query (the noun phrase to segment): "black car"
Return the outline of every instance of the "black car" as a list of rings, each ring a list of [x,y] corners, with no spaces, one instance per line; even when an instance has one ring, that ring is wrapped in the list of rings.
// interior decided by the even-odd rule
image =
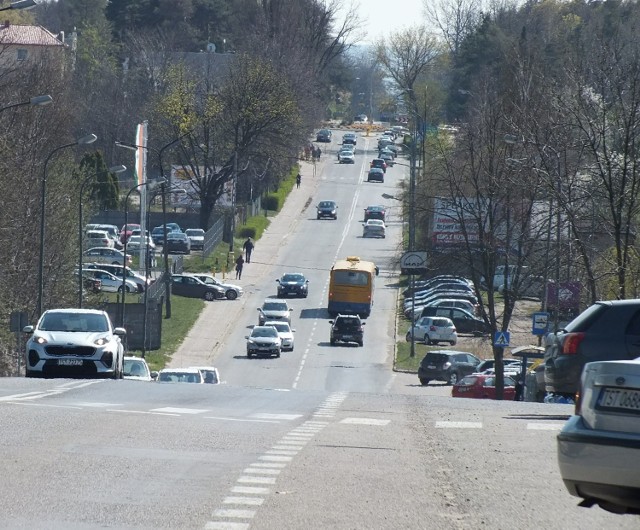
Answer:
[[[384,206],[376,205],[372,205],[364,209],[364,222],[370,219],[378,219],[386,222],[386,209]]]
[[[588,362],[611,360],[628,360],[640,357],[640,301],[636,299],[629,300],[601,301],[592,305],[556,333],[549,334],[546,339],[545,357],[545,381],[546,391],[554,394],[573,397],[578,390],[584,365]]]
[[[357,143],[357,135],[354,133],[345,133],[342,138],[342,144],[349,144],[356,145]]]
[[[328,322],[331,324],[330,339],[330,344],[334,345],[338,342],[343,342],[347,343],[354,342],[363,347],[363,327],[365,323],[361,320],[359,315],[354,314],[346,315],[338,314],[335,319]]]
[[[318,142],[323,142],[327,143],[331,142],[332,137],[332,133],[330,130],[326,129],[322,129],[317,133],[316,140]]]
[[[225,290],[214,285],[206,284],[193,276],[180,274],[174,274],[172,277],[171,290],[172,294],[185,297],[194,298],[200,298],[209,301],[225,297]]]
[[[306,298],[308,295],[308,281],[302,273],[285,273],[281,278],[276,280],[278,283],[277,294],[278,298],[285,297],[291,295]]]
[[[374,181],[378,181],[384,183],[384,171],[380,168],[374,167],[369,170],[367,178],[367,182]]]
[[[432,380],[443,381],[452,385],[456,383],[465,376],[476,372],[476,368],[480,363],[480,359],[470,353],[450,350],[436,350],[428,352],[422,360],[418,369],[418,377],[421,384],[426,385]]]
[[[190,241],[186,234],[182,232],[173,231],[167,234],[167,253],[178,253],[191,254],[191,246]]]
[[[458,333],[467,333],[475,335],[482,335],[490,332],[491,328],[485,321],[476,317],[467,311],[456,307],[440,306],[428,306],[423,308],[420,314],[421,317],[428,316],[446,317],[452,320]]]
[[[317,219],[328,218],[337,219],[337,211],[338,205],[333,201],[321,201],[317,206]]]

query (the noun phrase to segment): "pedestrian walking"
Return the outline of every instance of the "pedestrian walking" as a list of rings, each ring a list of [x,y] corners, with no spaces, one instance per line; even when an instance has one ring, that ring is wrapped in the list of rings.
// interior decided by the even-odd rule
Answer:
[[[250,263],[251,256],[254,246],[254,244],[250,236],[246,240],[243,245],[243,249],[246,255],[246,263]]]
[[[301,176],[299,172],[296,177],[296,187],[299,188],[301,183]]]
[[[241,253],[235,261],[236,265],[235,269],[236,271],[236,279],[241,279],[244,261],[242,254]]]

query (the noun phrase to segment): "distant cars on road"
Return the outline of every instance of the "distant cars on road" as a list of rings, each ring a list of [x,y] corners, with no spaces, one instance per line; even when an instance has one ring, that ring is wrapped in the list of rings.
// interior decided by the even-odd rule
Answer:
[[[367,177],[367,182],[376,181],[383,183],[384,183],[384,173],[383,169],[375,167],[372,167],[369,171]]]
[[[293,309],[289,307],[286,300],[270,298],[265,300],[260,308],[258,308],[259,315],[258,322],[260,326],[264,325],[266,321],[283,321],[291,323],[291,313]]]
[[[276,280],[278,284],[277,293],[278,298],[285,297],[292,295],[298,297],[306,298],[308,295],[308,286],[309,282],[303,274],[299,273],[284,273],[281,278]]]
[[[319,220],[324,218],[328,218],[332,219],[337,220],[337,210],[338,206],[335,201],[326,200],[318,203],[317,208],[317,219]]]
[[[282,341],[275,327],[268,325],[254,326],[250,335],[245,337],[247,341],[247,358],[258,356],[270,356],[280,357],[282,346]]]
[[[363,231],[362,238],[374,237],[385,238],[386,236],[386,227],[384,221],[377,219],[368,219],[363,225]]]
[[[360,316],[356,314],[338,314],[335,319],[328,321],[331,325],[330,336],[330,343],[332,346],[339,342],[348,343],[355,343],[359,346],[363,346],[364,329],[363,327],[365,323],[361,320]]]

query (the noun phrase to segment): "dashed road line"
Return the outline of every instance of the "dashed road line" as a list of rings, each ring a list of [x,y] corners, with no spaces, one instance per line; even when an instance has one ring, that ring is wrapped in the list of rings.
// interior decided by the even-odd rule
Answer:
[[[391,420],[387,420],[368,418],[346,418],[338,422],[344,424],[366,425],[385,426],[389,424]]]
[[[475,428],[477,429],[483,426],[481,422],[476,422],[454,421],[435,421],[435,428],[447,428],[464,429]]]

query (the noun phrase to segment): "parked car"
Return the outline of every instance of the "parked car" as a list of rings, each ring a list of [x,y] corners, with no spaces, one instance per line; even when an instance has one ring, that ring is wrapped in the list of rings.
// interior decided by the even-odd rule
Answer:
[[[441,342],[447,342],[452,346],[457,343],[457,333],[454,323],[449,319],[445,317],[422,317],[413,325],[413,333],[414,341],[420,341],[427,345],[438,344]],[[406,340],[411,342],[412,334],[412,330],[410,327],[406,335]]]
[[[439,299],[431,302],[428,306],[424,306],[423,309],[424,311],[424,307],[440,307],[444,306],[451,307],[456,307],[464,310],[476,316],[477,316],[477,312],[478,306],[476,306],[467,300],[457,299],[446,299]]]
[[[144,237],[140,235],[132,234],[127,241],[127,251],[137,252],[144,246],[150,251],[155,251],[156,246],[151,237],[149,236]]]
[[[172,274],[171,292],[176,295],[193,298],[200,298],[209,301],[225,297],[225,290],[215,285],[206,284],[194,276],[186,274]]]
[[[191,245],[189,239],[185,233],[176,231],[173,231],[167,234],[167,253],[178,253],[191,254]]]
[[[123,246],[120,240],[120,231],[116,225],[108,224],[97,224],[94,229],[99,230],[105,231],[109,237],[114,243],[114,248],[121,249]]]
[[[341,164],[345,163],[348,164],[355,164],[355,155],[352,151],[346,150],[342,151],[342,150],[338,152],[338,162]]]
[[[84,241],[85,246],[90,247],[101,247],[114,248],[115,244],[111,238],[106,231],[100,230],[90,230],[85,232]]]
[[[138,285],[125,277],[124,283],[122,277],[117,277],[111,273],[104,270],[96,269],[83,269],[83,275],[92,277],[101,281],[101,291],[106,292],[122,292],[123,290],[127,293],[133,293],[138,292]]]
[[[485,359],[480,362],[476,369],[478,373],[482,373],[488,370],[495,370],[495,359]],[[522,359],[503,359],[503,367],[511,366],[519,372],[521,369],[522,363]]]
[[[473,289],[473,283],[468,279],[461,276],[449,275],[440,275],[426,280],[420,280],[414,281],[414,287],[405,289],[402,294],[406,297],[411,295],[414,292],[422,291],[426,289],[431,288],[443,283],[462,283],[467,285]]]
[[[379,219],[386,222],[386,207],[379,205],[370,205],[364,209],[364,220],[365,222],[371,219]]]
[[[462,300],[466,300],[475,305],[479,302],[476,295],[467,291],[441,289],[436,287],[428,292],[415,294],[415,297],[407,297],[403,302],[403,307],[405,311],[410,308],[419,306],[424,307],[429,305],[436,300],[441,300],[446,298]]]
[[[282,345],[282,341],[275,327],[263,325],[254,326],[250,335],[245,337],[247,341],[247,359],[256,356],[271,356],[280,357]]]
[[[574,397],[579,388],[582,371],[587,362],[611,360],[630,360],[640,357],[640,300],[635,299],[628,300],[600,301],[592,305],[556,333],[547,334],[545,349],[545,383],[547,392],[570,398]]]
[[[120,239],[124,244],[124,241],[128,239],[132,234],[132,230],[136,229],[140,230],[140,224],[133,223],[129,223],[125,225],[124,224],[120,231]]]
[[[132,261],[132,258],[130,254],[125,254],[121,251],[116,249],[103,247],[98,247],[94,248],[91,248],[83,252],[83,258],[88,261],[99,263],[106,263],[124,265],[131,265]]]
[[[476,372],[476,368],[480,362],[480,359],[470,353],[451,350],[436,350],[427,352],[427,353],[420,363],[418,371],[418,377],[421,384],[426,386],[431,380],[443,381],[453,385],[465,376]]]
[[[438,317],[445,317],[451,319],[455,326],[458,333],[463,333],[472,334],[478,336],[491,332],[491,326],[483,320],[464,310],[456,307],[440,306],[429,306],[423,308],[421,312],[422,318],[427,316]]]
[[[171,368],[166,368],[161,370],[158,374],[157,382],[164,383],[189,383],[202,384],[205,382],[201,372],[196,368],[181,368],[177,369]]]
[[[190,242],[191,250],[202,250],[204,247],[205,230],[201,229],[186,229],[185,233]]]
[[[365,324],[357,314],[338,314],[335,319],[328,322],[331,324],[330,337],[330,343],[332,346],[339,342],[349,343],[354,342],[363,347],[363,341],[364,331],[363,327]]]
[[[638,457],[640,442],[640,360],[633,361],[595,362],[586,363],[582,374],[579,396],[574,415],[567,421],[557,438],[559,470],[565,485],[571,495],[582,498],[581,506],[591,507],[598,504],[602,509],[618,514],[631,514],[640,515],[640,461]]]
[[[326,200],[320,202],[317,206],[317,219],[327,218],[331,218],[337,221],[337,210],[338,206],[335,201]]]
[[[123,378],[124,349],[121,338],[127,334],[124,328],[114,327],[109,316],[105,311],[90,309],[52,309],[44,312],[35,326],[30,325],[23,328],[23,332],[29,335],[26,345],[26,358],[25,369],[26,377],[55,376],[54,375]]]
[[[197,366],[195,367],[190,367],[197,369],[202,374],[203,380],[205,384],[221,384],[221,380],[219,372],[216,367],[205,367]]]
[[[278,284],[277,293],[278,298],[292,295],[305,298],[308,296],[308,286],[309,282],[303,274],[299,273],[285,273],[281,278],[276,280]]]
[[[294,335],[295,329],[292,329],[289,323],[281,321],[267,321],[264,326],[273,326],[277,331],[280,337],[281,341],[281,351],[294,351]]]
[[[363,238],[371,237],[375,237],[386,238],[386,227],[384,221],[377,219],[368,219],[363,225]]]
[[[224,296],[229,300],[234,300],[243,295],[243,289],[239,286],[226,282],[222,282],[213,276],[214,275],[199,273],[192,273],[190,274],[206,284],[215,286],[219,288],[224,290]]]
[[[452,397],[456,397],[480,399],[496,399],[496,376],[492,375],[478,373],[466,376],[452,386]],[[504,376],[503,400],[514,400],[516,392],[516,382],[511,376]]]
[[[124,379],[128,379],[142,381],[154,381],[158,376],[157,372],[151,372],[145,360],[145,359],[133,356],[124,356],[124,366],[123,371]]]
[[[126,279],[134,282],[137,286],[138,292],[142,292],[153,282],[150,278],[148,279],[144,276],[134,271],[129,267],[124,267],[124,272]],[[108,272],[121,279],[123,275],[123,267],[124,266],[104,263],[87,263],[83,265],[83,269],[92,270],[103,270]]]
[[[386,174],[387,165],[386,161],[380,158],[374,158],[370,163],[370,168],[377,168],[382,169]]]
[[[369,170],[367,177],[367,182],[374,181],[378,181],[382,183],[384,183],[384,171],[380,168],[374,167]]]
[[[291,313],[293,309],[289,307],[286,300],[272,298],[268,298],[263,303],[261,307],[257,309],[259,313],[259,317],[258,321],[260,326],[263,326],[266,321],[285,321],[291,324]]]
[[[328,129],[322,129],[317,133],[316,137],[316,141],[319,142],[330,143],[332,139],[332,131]]]
[[[174,230],[169,227],[158,226],[153,228],[151,235],[152,239],[156,245],[162,245],[164,241],[164,232],[168,233]]]

